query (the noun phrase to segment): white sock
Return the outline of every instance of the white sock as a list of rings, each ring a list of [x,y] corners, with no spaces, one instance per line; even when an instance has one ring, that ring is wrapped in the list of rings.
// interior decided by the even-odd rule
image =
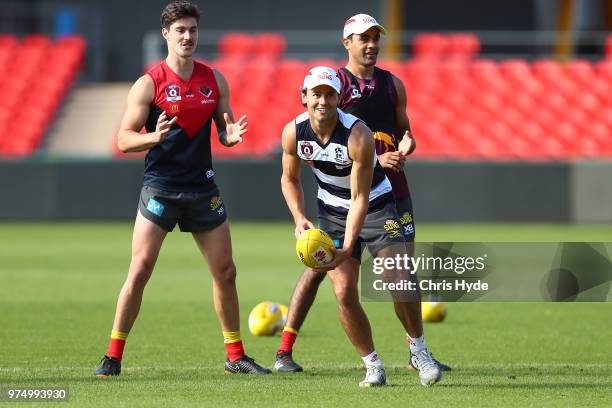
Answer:
[[[373,352],[368,355],[364,357],[362,357],[362,359],[366,367],[372,366],[379,367],[383,367],[383,364],[376,351],[374,350]]]
[[[427,348],[425,341],[424,334],[420,337],[416,338],[412,338],[408,333],[407,337],[409,341],[410,349],[410,350],[414,352],[417,351]]]

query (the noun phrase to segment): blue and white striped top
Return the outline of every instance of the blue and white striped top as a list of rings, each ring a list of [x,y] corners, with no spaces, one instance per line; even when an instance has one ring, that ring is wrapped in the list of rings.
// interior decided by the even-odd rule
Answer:
[[[319,203],[327,211],[339,217],[345,218],[349,208],[351,195],[350,184],[350,177],[352,166],[352,161],[348,154],[348,141],[352,128],[359,119],[338,109],[339,118],[334,132],[326,144],[320,144],[309,122],[308,112],[303,113],[295,118],[297,151],[298,156],[309,164],[313,171],[319,187],[317,196]],[[367,212],[372,212],[379,209],[385,204],[393,200],[391,185],[382,168],[374,150],[372,162],[374,173],[369,198],[370,204]]]

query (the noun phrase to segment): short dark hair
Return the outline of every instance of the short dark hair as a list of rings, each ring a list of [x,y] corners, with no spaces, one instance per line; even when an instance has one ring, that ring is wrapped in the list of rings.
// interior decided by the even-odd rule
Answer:
[[[191,17],[195,18],[197,22],[199,22],[200,14],[199,8],[194,4],[187,1],[174,1],[166,6],[163,10],[160,19],[162,28],[168,29],[172,23],[180,19],[187,17]]]

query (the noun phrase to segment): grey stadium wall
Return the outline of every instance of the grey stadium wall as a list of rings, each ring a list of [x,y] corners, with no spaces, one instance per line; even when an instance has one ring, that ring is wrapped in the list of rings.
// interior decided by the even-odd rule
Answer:
[[[612,223],[612,163],[506,163],[410,162],[406,167],[414,202],[415,220],[420,221],[451,222],[580,222]],[[135,215],[142,178],[143,161],[52,161],[0,162],[0,220],[101,220],[132,219]],[[280,190],[280,160],[265,161],[223,161],[215,164],[216,180],[231,218],[237,220],[291,220]],[[309,170],[304,167],[303,178],[308,216],[316,214],[315,180]]]

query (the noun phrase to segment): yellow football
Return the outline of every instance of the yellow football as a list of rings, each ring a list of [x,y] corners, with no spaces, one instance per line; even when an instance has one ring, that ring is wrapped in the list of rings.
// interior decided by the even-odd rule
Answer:
[[[303,232],[298,239],[296,245],[296,252],[298,257],[306,266],[311,267],[320,266],[328,264],[333,260],[334,255],[331,249],[335,245],[327,233],[319,229],[308,229]]]
[[[283,315],[279,304],[267,301],[260,303],[254,307],[249,315],[248,324],[250,332],[255,336],[271,336],[283,328],[284,324]]]
[[[423,321],[428,322],[442,322],[445,318],[447,314],[447,304],[444,302],[422,302],[421,306],[422,308],[422,317]]]

